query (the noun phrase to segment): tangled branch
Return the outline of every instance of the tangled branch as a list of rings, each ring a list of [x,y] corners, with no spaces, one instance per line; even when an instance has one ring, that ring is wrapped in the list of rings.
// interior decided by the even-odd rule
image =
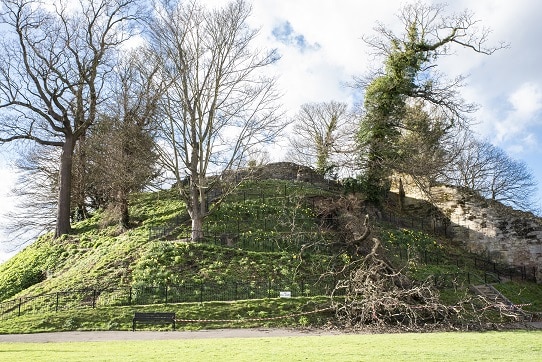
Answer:
[[[443,303],[431,277],[422,282],[410,280],[402,270],[397,270],[387,259],[378,239],[373,237],[373,246],[368,254],[353,261],[350,265],[350,272],[348,276],[337,283],[332,295],[332,303],[338,323],[344,328],[375,328],[379,330],[399,330],[404,331],[446,329],[487,329],[504,322],[514,322],[522,319],[521,311],[490,301],[483,297],[466,294],[461,300],[453,305]]]

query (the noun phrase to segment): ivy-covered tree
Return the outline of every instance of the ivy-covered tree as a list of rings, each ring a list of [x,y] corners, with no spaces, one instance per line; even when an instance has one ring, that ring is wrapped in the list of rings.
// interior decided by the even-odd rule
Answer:
[[[364,179],[369,189],[369,197],[374,201],[378,201],[382,192],[387,190],[389,177],[399,159],[400,147],[400,139],[406,126],[405,121],[408,110],[415,102],[421,102],[421,107],[431,111],[429,119],[438,118],[443,131],[448,131],[454,127],[468,124],[468,114],[476,109],[475,105],[465,102],[459,92],[464,80],[462,75],[448,81],[442,74],[437,72],[437,61],[440,57],[451,54],[454,47],[465,47],[482,54],[490,54],[506,45],[502,44],[495,47],[487,47],[486,42],[489,29],[478,29],[478,22],[471,13],[466,11],[459,14],[445,15],[445,5],[428,5],[418,2],[402,7],[398,17],[406,30],[403,34],[398,35],[380,24],[376,27],[377,37],[364,39],[376,53],[385,58],[383,69],[366,80],[358,80],[358,85],[365,87],[364,113],[358,135]]]

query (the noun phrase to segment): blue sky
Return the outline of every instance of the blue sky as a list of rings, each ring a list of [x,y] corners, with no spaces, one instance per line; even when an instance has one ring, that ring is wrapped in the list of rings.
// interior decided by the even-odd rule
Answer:
[[[542,2],[538,0],[499,1],[491,0],[453,0],[448,2],[450,11],[472,10],[483,25],[492,29],[491,40],[508,42],[511,46],[488,57],[460,49],[453,55],[441,60],[439,66],[441,71],[451,77],[461,74],[469,76],[467,86],[463,88],[463,97],[470,102],[479,103],[480,109],[473,115],[475,132],[508,152],[512,157],[526,162],[539,184],[538,203],[542,207],[542,110],[542,49],[539,45],[542,38],[542,28],[539,18],[542,13]],[[356,75],[365,74],[373,60],[361,39],[362,35],[372,35],[376,20],[398,31],[397,10],[406,2],[402,0],[374,1],[352,0],[254,0],[251,25],[260,29],[258,48],[276,48],[282,56],[271,71],[279,77],[278,83],[287,115],[293,115],[303,103],[335,100],[352,104],[359,99],[359,93],[344,85]],[[13,206],[15,200],[5,198],[15,179],[13,172],[9,167],[10,154],[0,149],[0,241],[6,240],[1,228],[1,214]],[[201,0],[211,5],[222,4],[223,0]],[[273,151],[274,161],[279,161],[282,153]],[[7,248],[0,243],[0,249]]]
[[[510,46],[489,56],[474,53],[469,50],[457,48],[455,54],[439,60],[440,71],[451,77],[467,75],[467,84],[461,91],[467,101],[479,104],[479,110],[472,116],[473,122],[472,129],[480,138],[485,139],[502,148],[512,157],[527,164],[539,185],[539,192],[535,197],[542,209],[542,89],[542,48],[538,46],[542,37],[542,26],[539,21],[539,16],[542,12],[542,2],[534,0],[519,0],[514,2],[487,0],[468,1],[457,0],[448,2],[450,12],[472,11],[480,22],[479,26],[491,28],[490,43],[507,42]],[[288,111],[295,114],[300,104],[307,102],[337,100],[351,104],[359,99],[359,93],[344,85],[355,75],[363,75],[374,61],[360,37],[373,34],[376,20],[395,30],[401,31],[396,15],[399,7],[406,2],[392,0],[384,2],[337,0],[325,0],[316,2],[308,0],[283,1],[255,0],[254,5],[255,25],[261,27],[262,43],[278,49],[282,57],[276,67],[284,96],[283,101]]]

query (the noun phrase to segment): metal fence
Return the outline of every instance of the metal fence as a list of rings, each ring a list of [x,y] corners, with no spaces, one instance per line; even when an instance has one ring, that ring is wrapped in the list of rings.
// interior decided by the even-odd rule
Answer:
[[[231,192],[229,196],[243,203],[253,199],[263,203],[270,200],[283,200],[286,205],[293,204],[300,187],[301,183],[293,187],[285,184],[279,191],[278,189],[272,194],[268,194],[260,189],[250,190],[252,189],[239,190]],[[172,220],[162,225],[153,226],[149,227],[149,240],[164,238],[170,236],[174,231],[177,232],[179,227],[190,220],[188,217],[179,215]],[[222,224],[222,228],[238,234],[246,230],[250,230],[252,227],[251,221],[244,220],[236,214],[229,221]],[[276,224],[279,218],[269,215],[257,215],[257,219],[263,222],[264,231],[266,225],[267,220],[269,225]],[[209,204],[222,195],[219,190],[211,189],[206,196],[206,203]],[[329,184],[316,186],[312,185],[310,187],[317,187],[323,191],[335,191],[339,190],[335,182],[329,182]],[[217,232],[203,229],[203,233],[208,236],[206,239],[214,239]],[[297,218],[289,220],[293,223],[308,220],[305,218]],[[314,207],[314,199],[304,199],[304,202],[309,203]],[[318,223],[318,219],[313,218],[309,220],[314,223]]]
[[[484,283],[501,282],[509,280],[537,282],[537,267],[516,266],[499,263],[473,255],[459,255],[451,254],[436,250],[421,250],[415,252],[417,261],[427,265],[455,265],[459,267],[469,266],[484,273]],[[388,250],[404,262],[413,255],[408,248],[396,246],[387,246]],[[471,279],[469,275],[469,284]]]
[[[289,292],[290,297],[330,295],[335,286],[335,281],[331,279],[305,279],[297,281],[276,281],[272,280],[243,282],[232,281],[219,283],[215,282],[195,282],[176,285],[129,287],[123,287],[104,289],[86,289],[63,291],[34,296],[25,296],[0,303],[0,315],[2,319],[28,314],[99,307],[112,306],[144,305],[151,304],[195,302],[200,303],[212,301],[231,301],[251,299],[274,298],[279,297],[281,292]]]
[[[448,218],[437,215],[430,217],[407,217],[391,212],[381,212],[381,220],[397,227],[406,228],[410,228],[430,233],[436,235],[441,235],[448,236],[450,233],[450,221]]]

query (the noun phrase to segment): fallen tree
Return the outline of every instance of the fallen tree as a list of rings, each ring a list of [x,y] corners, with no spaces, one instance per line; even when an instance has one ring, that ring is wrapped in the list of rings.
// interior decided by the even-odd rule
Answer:
[[[347,263],[334,263],[342,267],[326,273],[325,277],[329,278],[331,273],[338,280],[332,293],[332,307],[335,313],[337,323],[340,328],[359,329],[369,329],[381,331],[406,331],[451,330],[492,329],[505,323],[521,321],[525,316],[521,310],[500,304],[484,297],[470,294],[466,289],[464,296],[458,292],[457,301],[451,305],[443,302],[433,276],[421,281],[409,277],[407,265],[416,261],[410,260],[402,267],[397,266],[387,257],[388,253],[373,230],[369,213],[374,213],[360,202],[348,197],[342,197],[334,202],[322,202],[320,213],[326,214],[327,224],[342,229],[343,235],[340,241],[336,241],[334,247],[336,253],[335,258]],[[331,214],[336,221],[328,220]]]

